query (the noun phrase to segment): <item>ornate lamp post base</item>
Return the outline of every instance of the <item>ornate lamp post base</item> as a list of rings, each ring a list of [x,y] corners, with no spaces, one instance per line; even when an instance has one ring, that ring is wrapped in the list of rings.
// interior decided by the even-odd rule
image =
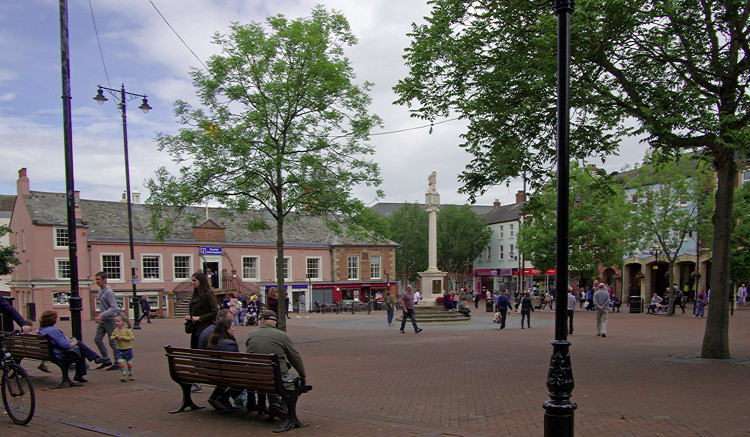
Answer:
[[[545,411],[544,421],[545,425],[545,437],[557,436],[566,437],[574,435],[574,414],[577,407],[576,403],[570,400],[574,384],[569,352],[570,342],[566,340],[556,340],[551,343],[553,347],[553,351],[546,385],[550,391],[550,399],[543,404]]]

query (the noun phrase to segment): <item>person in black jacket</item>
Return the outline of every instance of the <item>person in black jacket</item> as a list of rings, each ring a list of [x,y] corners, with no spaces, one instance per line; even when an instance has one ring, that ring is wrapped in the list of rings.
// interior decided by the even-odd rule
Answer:
[[[234,334],[236,329],[233,325],[233,318],[228,318],[224,317],[216,321],[216,323],[208,342],[207,349],[231,352],[240,352]],[[242,392],[242,390],[224,388],[222,387],[216,387],[208,400],[209,404],[218,410],[226,411],[235,409],[229,399],[230,397],[237,398]],[[253,404],[252,409],[256,408]]]
[[[523,330],[524,317],[527,321],[527,327],[530,328],[530,312],[535,311],[532,304],[532,300],[529,292],[525,292],[524,296],[521,301],[521,327]]]
[[[18,312],[4,297],[0,296],[0,313],[1,313],[9,317],[17,323],[21,327],[24,334],[28,334],[31,330],[31,326],[29,322],[24,319]]]

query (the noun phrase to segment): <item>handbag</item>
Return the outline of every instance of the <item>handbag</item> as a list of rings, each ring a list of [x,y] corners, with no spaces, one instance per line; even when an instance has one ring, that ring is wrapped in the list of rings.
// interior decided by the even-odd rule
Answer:
[[[184,329],[186,334],[192,334],[195,330],[195,326],[192,320],[192,313],[193,312],[189,311],[190,320],[186,320],[185,322]]]

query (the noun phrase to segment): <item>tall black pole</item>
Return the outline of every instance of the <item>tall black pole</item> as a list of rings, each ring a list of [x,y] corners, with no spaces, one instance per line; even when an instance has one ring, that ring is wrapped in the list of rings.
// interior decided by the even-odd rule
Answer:
[[[553,351],[547,381],[550,399],[544,403],[545,414],[544,425],[544,433],[545,437],[558,436],[574,436],[574,413],[577,406],[571,399],[574,383],[569,352],[570,343],[567,339],[567,308],[569,248],[568,240],[569,210],[569,129],[570,31],[570,16],[574,9],[574,0],[554,0],[554,11],[558,19],[558,94],[557,111],[558,115],[557,132],[557,252],[556,283],[559,301],[555,309],[555,339],[552,343]]]
[[[71,327],[72,335],[78,339],[82,339],[82,327],[81,322],[82,300],[79,294],[75,207],[74,173],[73,169],[71,103],[70,74],[68,28],[68,13],[67,0],[60,0],[59,5],[60,25],[62,90],[65,170],[66,174],[67,223],[68,235],[68,244],[70,271],[70,289],[69,308],[71,319]]]
[[[127,134],[126,97],[124,83],[121,88],[121,95],[120,106],[122,117],[124,152],[125,165],[127,206],[128,218],[129,241],[132,293],[132,302],[134,314],[134,318],[132,326],[133,329],[141,329],[139,321],[139,299],[137,295],[136,278],[136,272],[137,264],[135,259],[134,248],[131,193],[129,170],[129,158]]]

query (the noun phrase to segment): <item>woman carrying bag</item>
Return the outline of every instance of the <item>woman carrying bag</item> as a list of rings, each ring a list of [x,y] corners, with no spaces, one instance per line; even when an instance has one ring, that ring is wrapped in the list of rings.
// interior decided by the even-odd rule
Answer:
[[[189,315],[185,316],[186,324],[185,332],[190,334],[190,348],[197,349],[198,339],[202,331],[214,322],[218,313],[218,304],[215,296],[209,285],[207,276],[203,272],[199,272],[192,275],[191,279],[194,287],[189,306]],[[191,391],[196,392],[203,390],[198,384],[194,384]],[[192,328],[188,325],[192,322]]]

